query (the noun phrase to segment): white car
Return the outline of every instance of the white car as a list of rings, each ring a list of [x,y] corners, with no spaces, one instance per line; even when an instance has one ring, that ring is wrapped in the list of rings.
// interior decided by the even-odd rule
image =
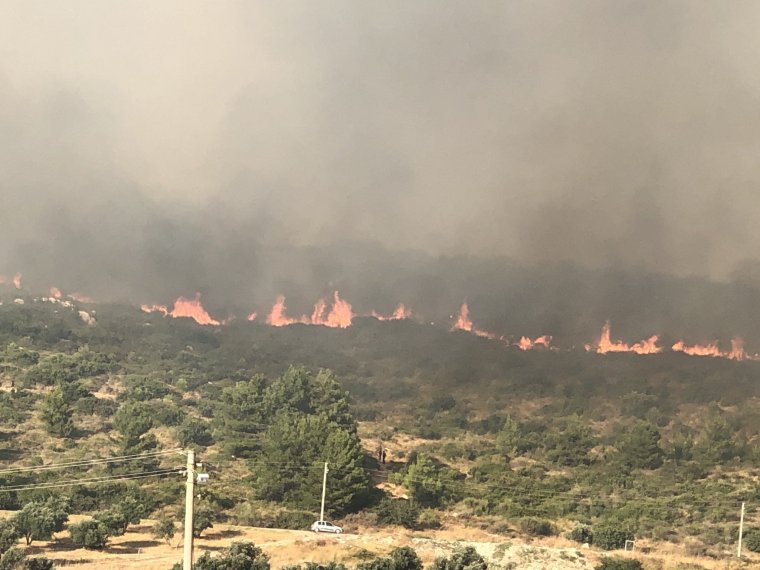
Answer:
[[[343,532],[342,528],[329,522],[325,521],[316,521],[310,527],[313,532],[329,532],[337,534],[341,534]]]

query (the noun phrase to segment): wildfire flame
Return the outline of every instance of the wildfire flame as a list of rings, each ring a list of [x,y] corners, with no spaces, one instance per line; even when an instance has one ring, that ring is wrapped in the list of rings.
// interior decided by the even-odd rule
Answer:
[[[660,353],[663,349],[657,345],[659,338],[656,334],[647,339],[634,344],[630,345],[621,341],[611,341],[611,330],[610,323],[608,320],[603,326],[599,341],[595,347],[591,345],[586,345],[586,350],[589,351],[595,350],[598,354],[617,353],[624,353],[628,352],[643,355]]]
[[[68,297],[74,300],[75,301],[82,303],[94,303],[93,299],[85,295],[80,294],[75,292],[68,295]]]
[[[141,310],[148,313],[156,312],[161,313],[164,317],[170,316],[174,318],[191,318],[201,325],[217,325],[225,324],[212,318],[201,304],[200,297],[200,293],[196,293],[195,297],[191,299],[180,297],[174,302],[173,308],[170,312],[165,305],[159,305],[155,304],[151,305],[145,304],[141,305]],[[230,321],[232,319],[228,319],[225,323]]]
[[[185,317],[194,319],[198,323],[202,325],[213,325],[217,326],[221,323],[211,317],[201,304],[200,297],[200,293],[197,293],[193,299],[188,299],[184,297],[180,297],[175,301],[173,311],[169,314],[175,318]]]
[[[51,287],[50,290],[50,296],[56,299],[61,299],[62,295],[61,291],[56,287]]]
[[[473,328],[473,324],[469,316],[469,309],[466,302],[461,305],[459,312],[458,317],[451,330],[459,330],[468,332],[472,332]]]
[[[250,321],[255,321],[258,315],[257,316],[257,312],[253,312],[247,315],[247,320]]]
[[[354,315],[351,304],[340,297],[339,292],[335,291],[333,295],[333,302],[328,313],[327,308],[327,302],[323,299],[319,299],[315,304],[311,316],[302,315],[298,318],[292,318],[285,315],[285,296],[279,295],[266,320],[268,325],[280,327],[296,323],[318,325],[336,328],[346,328],[351,326]]]
[[[750,355],[745,352],[743,340],[738,337],[734,337],[731,341],[731,350],[727,352],[721,351],[716,341],[705,345],[687,345],[682,341],[676,342],[671,348],[672,351],[679,352],[692,356],[698,356],[718,358],[726,358],[737,361],[750,360],[759,360],[758,355]]]
[[[22,277],[21,273],[16,273],[13,278],[12,281],[16,289],[21,289],[22,285],[21,281]]]
[[[168,316],[169,314],[168,308],[164,305],[158,305],[154,304],[152,305],[146,304],[142,304],[140,307],[143,312],[149,313],[158,312],[164,315],[164,316]]]
[[[523,335],[517,345],[521,350],[526,351],[534,349],[538,347],[542,347],[546,349],[550,349],[551,338],[553,337],[546,335],[544,335],[533,340]]]
[[[373,310],[370,315],[381,321],[396,320],[402,320],[407,319],[412,317],[412,311],[406,307],[403,303],[399,303],[393,313],[389,316],[385,316]]]

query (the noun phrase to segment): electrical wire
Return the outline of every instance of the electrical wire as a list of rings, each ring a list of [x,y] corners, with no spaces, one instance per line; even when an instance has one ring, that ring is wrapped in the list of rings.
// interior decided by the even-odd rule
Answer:
[[[10,474],[15,473],[43,471],[104,464],[115,463],[121,463],[140,460],[140,459],[151,458],[177,453],[181,453],[183,449],[178,449],[156,451],[141,454],[118,456],[88,460],[83,460],[61,463],[37,466],[13,468],[0,470],[0,475]]]

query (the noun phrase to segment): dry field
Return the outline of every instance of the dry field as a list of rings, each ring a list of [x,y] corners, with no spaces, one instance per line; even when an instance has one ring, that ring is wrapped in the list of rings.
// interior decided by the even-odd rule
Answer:
[[[435,531],[415,532],[402,529],[362,529],[357,532],[340,535],[316,535],[307,531],[301,531],[239,527],[220,524],[204,533],[204,537],[195,541],[195,557],[207,551],[219,551],[234,541],[247,540],[259,545],[270,556],[273,568],[310,561],[322,563],[334,560],[352,566],[371,554],[382,555],[399,546],[412,546],[427,565],[437,556],[448,555],[456,546],[472,545],[496,567],[531,570],[548,569],[593,569],[601,554],[592,550],[579,548],[574,544],[559,538],[546,539],[524,542],[473,529],[451,528]],[[70,567],[78,570],[113,569],[167,570],[182,558],[181,538],[177,536],[171,544],[154,539],[150,532],[152,521],[145,520],[141,525],[130,528],[126,535],[112,539],[105,551],[94,551],[74,547],[65,531],[52,542],[35,542],[29,550],[29,555],[43,555],[55,560],[58,566]],[[702,568],[711,570],[760,567],[760,558],[747,559],[743,564],[727,559],[722,561],[685,557],[679,549],[673,547],[669,550],[654,550],[648,554],[639,556],[650,570],[695,570]],[[86,517],[72,516],[72,523]]]

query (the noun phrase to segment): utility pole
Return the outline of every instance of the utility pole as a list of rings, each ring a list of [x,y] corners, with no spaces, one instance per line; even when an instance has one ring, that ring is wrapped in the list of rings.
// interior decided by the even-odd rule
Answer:
[[[745,507],[745,502],[742,502],[741,507],[739,534],[737,552],[737,558],[741,558],[742,545],[743,527],[744,523]]]
[[[328,462],[325,462],[324,467],[323,483],[322,490],[321,508],[320,517],[319,521],[324,521],[324,511],[325,503],[326,489],[326,485],[328,469]]]
[[[183,551],[183,570],[191,570],[193,561],[193,525],[194,503],[195,465],[195,453],[192,449],[187,451],[186,480],[186,498],[185,511]]]

